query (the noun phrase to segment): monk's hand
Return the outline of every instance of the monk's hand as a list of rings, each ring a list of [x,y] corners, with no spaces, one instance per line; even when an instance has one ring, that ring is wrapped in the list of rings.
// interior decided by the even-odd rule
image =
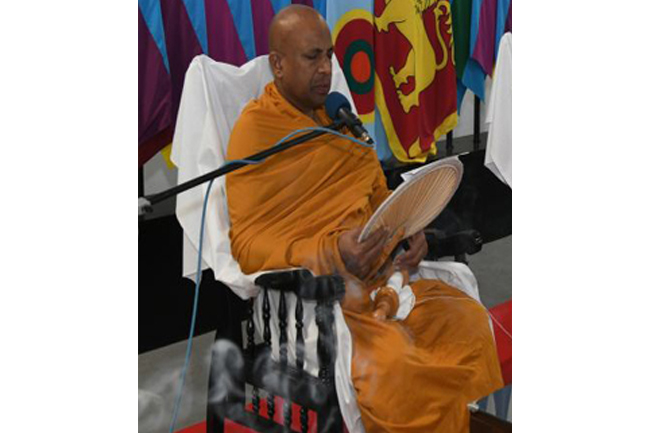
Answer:
[[[383,228],[375,231],[367,238],[362,242],[357,242],[359,236],[362,230],[361,228],[356,228],[345,232],[340,235],[338,241],[339,252],[347,270],[349,272],[362,280],[366,278],[372,269],[372,266],[379,257],[389,236],[388,231]]]
[[[394,262],[395,266],[399,269],[405,269],[410,272],[414,271],[418,268],[419,264],[427,254],[428,250],[428,246],[425,235],[423,231],[419,231],[407,239],[410,249],[397,256]]]

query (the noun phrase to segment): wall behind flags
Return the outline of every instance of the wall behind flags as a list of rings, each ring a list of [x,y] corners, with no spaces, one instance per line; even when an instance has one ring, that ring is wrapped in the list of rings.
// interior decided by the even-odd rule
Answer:
[[[356,84],[354,70],[344,64],[348,54],[345,38],[340,30],[354,17],[361,15],[375,21],[374,41],[386,40],[387,36],[402,39],[416,48],[419,42],[409,39],[408,29],[399,34],[392,23],[384,33],[377,33],[377,16],[388,9],[385,0],[352,0],[344,2],[328,0],[139,0],[139,90],[139,166],[143,168],[144,195],[166,190],[176,184],[176,170],[169,164],[168,157],[185,71],[196,54],[206,54],[218,61],[239,65],[259,55],[268,54],[268,27],[274,14],[293,2],[314,7],[325,17],[331,28],[338,57],[351,87]],[[485,133],[485,102],[490,90],[490,74],[497,54],[498,40],[505,30],[511,30],[511,0],[439,0],[425,3],[429,9],[422,12],[421,19],[430,25],[429,41],[434,40],[435,31],[448,34],[449,52],[455,52],[454,65],[458,97],[456,105],[458,117],[453,126],[454,139],[473,134],[474,108],[474,92],[483,96],[481,106],[481,131]],[[389,145],[385,124],[398,125],[399,119],[387,122],[383,119],[376,101],[370,102],[370,115],[361,118],[378,143],[378,156],[385,162],[404,161],[409,155],[394,156],[403,149],[393,143],[399,132],[395,130]],[[378,95],[381,71],[375,70],[375,60],[380,65],[393,60],[382,58],[381,47],[374,44],[374,59],[370,52],[370,65],[374,73],[374,95]],[[150,218],[174,213],[174,199],[159,204]],[[433,8],[448,15],[449,22],[432,23],[428,16],[433,16]],[[433,143],[430,149],[416,149],[414,161],[422,160],[436,151]],[[394,9],[412,7],[413,1],[392,0]],[[432,134],[434,125],[420,135],[442,142],[445,137]],[[357,95],[353,93],[355,105],[364,104],[368,95]],[[396,92],[384,82],[382,93]],[[446,82],[443,87],[452,91],[453,83]],[[438,148],[444,156],[444,142]],[[404,63],[404,56],[394,61]],[[425,109],[419,115],[430,115]],[[390,112],[383,110],[383,115],[391,116]],[[453,20],[453,38],[450,24]],[[441,48],[434,46],[437,54]],[[414,79],[421,79],[414,73]]]

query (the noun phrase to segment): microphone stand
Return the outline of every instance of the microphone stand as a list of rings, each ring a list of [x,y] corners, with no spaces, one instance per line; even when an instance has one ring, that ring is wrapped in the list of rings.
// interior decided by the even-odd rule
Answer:
[[[138,216],[153,212],[153,205],[203,183],[221,176],[246,166],[251,165],[241,162],[236,162],[221,167],[213,171],[162,192],[146,196],[139,197],[138,202]],[[326,131],[312,131],[258,153],[245,158],[246,160],[259,161],[264,159],[270,156],[327,133]],[[345,122],[341,120],[337,120],[324,128],[333,130],[337,130],[345,126]]]

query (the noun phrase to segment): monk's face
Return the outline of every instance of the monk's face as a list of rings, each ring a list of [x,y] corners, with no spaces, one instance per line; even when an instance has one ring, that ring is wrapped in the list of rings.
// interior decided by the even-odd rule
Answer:
[[[322,20],[306,19],[296,23],[283,42],[283,53],[281,53],[273,66],[276,79],[281,92],[294,106],[306,113],[323,105],[330,89],[331,84],[333,47],[329,30],[327,26]]]

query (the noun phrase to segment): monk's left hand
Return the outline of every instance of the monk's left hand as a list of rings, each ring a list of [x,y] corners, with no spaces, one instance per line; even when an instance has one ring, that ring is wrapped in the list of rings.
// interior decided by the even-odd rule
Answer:
[[[425,235],[423,231],[419,231],[407,239],[410,249],[397,256],[394,262],[395,266],[399,269],[405,269],[411,272],[416,270],[419,264],[424,258],[428,251],[428,246]]]

